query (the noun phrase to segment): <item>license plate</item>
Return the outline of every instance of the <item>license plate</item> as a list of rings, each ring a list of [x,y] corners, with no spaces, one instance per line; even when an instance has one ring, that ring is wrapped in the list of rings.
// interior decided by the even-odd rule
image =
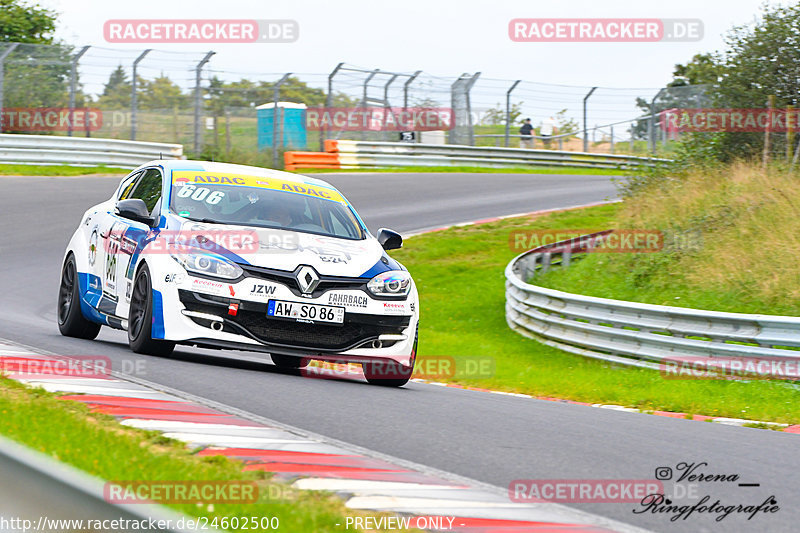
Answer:
[[[287,318],[302,322],[306,321],[319,322],[325,322],[341,324],[344,320],[345,311],[345,307],[338,307],[313,304],[304,304],[296,302],[273,300],[268,301],[267,316],[278,318]]]

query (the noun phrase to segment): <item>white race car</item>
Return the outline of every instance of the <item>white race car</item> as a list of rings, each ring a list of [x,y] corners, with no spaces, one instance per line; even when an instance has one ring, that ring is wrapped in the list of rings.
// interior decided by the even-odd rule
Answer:
[[[131,349],[140,354],[167,355],[179,344],[208,348],[267,351],[276,365],[287,368],[304,368],[310,359],[361,363],[369,383],[401,387],[412,375],[416,354],[419,307],[417,289],[407,270],[384,251],[402,247],[401,235],[383,228],[373,238],[351,205],[335,188],[323,181],[299,175],[247,166],[180,160],[159,160],[143,165],[123,179],[112,198],[87,210],[65,251],[58,300],[58,323],[62,335],[94,339],[103,325],[127,331]]]

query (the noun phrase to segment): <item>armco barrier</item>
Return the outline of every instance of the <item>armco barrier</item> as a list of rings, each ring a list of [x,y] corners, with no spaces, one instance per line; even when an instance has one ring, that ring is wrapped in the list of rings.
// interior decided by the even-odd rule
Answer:
[[[157,530],[168,533],[184,533],[197,532],[194,528],[179,527],[187,522],[185,517],[167,508],[151,504],[111,504],[105,498],[103,481],[4,437],[0,435],[0,518],[12,525],[0,526],[1,531],[25,531],[23,520],[28,522],[27,531],[94,531],[99,529],[88,527],[88,519],[95,523],[117,524],[112,531],[135,532],[151,529],[148,524],[161,522],[164,527]],[[83,520],[83,528],[74,523],[67,525],[66,520]],[[208,531],[219,531],[213,527]]]
[[[567,268],[575,255],[586,251],[581,245],[590,237],[610,232],[611,230],[535,248],[514,258],[506,267],[506,319],[512,329],[525,336],[569,352],[617,363],[658,369],[664,361],[702,357],[715,358],[751,358],[800,360],[800,352],[790,349],[800,347],[800,317],[719,312],[638,303],[585,296],[540,287],[528,282],[531,278],[555,265]]]
[[[48,135],[0,134],[0,163],[41,164],[96,165],[127,168],[134,167],[155,159],[183,159],[183,146],[179,144],[172,144],[96,138],[71,137]]]
[[[333,168],[348,169],[414,166],[469,166],[502,168],[532,166],[545,167],[567,167],[621,169],[655,165],[669,160],[622,155],[527,149],[408,143],[375,142],[342,140],[325,140],[325,152],[285,152],[285,170],[295,170],[303,168]]]

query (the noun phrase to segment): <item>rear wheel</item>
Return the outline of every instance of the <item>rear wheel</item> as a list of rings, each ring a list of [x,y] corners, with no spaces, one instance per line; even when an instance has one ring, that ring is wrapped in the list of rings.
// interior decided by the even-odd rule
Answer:
[[[308,358],[287,355],[275,354],[271,354],[271,359],[276,366],[283,369],[292,369],[305,368],[310,363],[310,359]]]
[[[58,300],[58,324],[61,334],[65,336],[87,339],[94,339],[99,333],[101,325],[90,321],[84,317],[81,311],[78,275],[76,264],[74,257],[71,253],[63,265]]]
[[[152,339],[152,332],[152,287],[150,274],[147,266],[143,265],[136,276],[131,297],[128,325],[128,336],[130,348],[136,353],[161,356],[165,356],[171,354],[175,346],[174,342]]]

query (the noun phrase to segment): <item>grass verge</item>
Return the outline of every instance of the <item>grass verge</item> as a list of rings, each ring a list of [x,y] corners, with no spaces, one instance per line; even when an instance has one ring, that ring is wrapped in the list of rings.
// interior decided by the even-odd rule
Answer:
[[[559,351],[514,333],[505,322],[504,268],[517,253],[508,243],[511,230],[544,229],[599,228],[613,227],[621,204],[608,205],[558,212],[532,218],[528,217],[501,220],[493,223],[462,227],[413,237],[404,249],[392,253],[412,272],[421,295],[419,359],[423,369],[425,360],[439,359],[443,356],[470,356],[491,359],[494,368],[492,372],[467,372],[437,381],[450,381],[478,387],[596,403],[619,404],[637,408],[790,423],[800,423],[800,404],[797,390],[787,383],[762,381],[754,382],[664,379],[660,373],[651,370],[621,367]]]
[[[81,166],[59,165],[34,165],[12,164],[2,164],[0,167],[0,176],[71,176],[100,175],[123,176],[129,173],[130,169],[113,168],[104,166]]]
[[[9,379],[0,378],[0,434],[105,480],[148,481],[253,481],[259,488],[260,500],[252,504],[172,504],[168,506],[193,517],[207,517],[210,524],[214,518],[238,517],[242,520],[251,517],[278,517],[280,531],[303,532],[341,531],[346,516],[366,515],[345,509],[343,501],[337,497],[326,493],[293,490],[286,484],[271,481],[269,473],[257,471],[242,471],[242,463],[220,456],[200,457],[192,454],[183,443],[163,437],[159,432],[139,430],[120,425],[112,416],[93,413],[84,405],[78,402],[58,400],[55,395],[36,388],[30,388]]]

